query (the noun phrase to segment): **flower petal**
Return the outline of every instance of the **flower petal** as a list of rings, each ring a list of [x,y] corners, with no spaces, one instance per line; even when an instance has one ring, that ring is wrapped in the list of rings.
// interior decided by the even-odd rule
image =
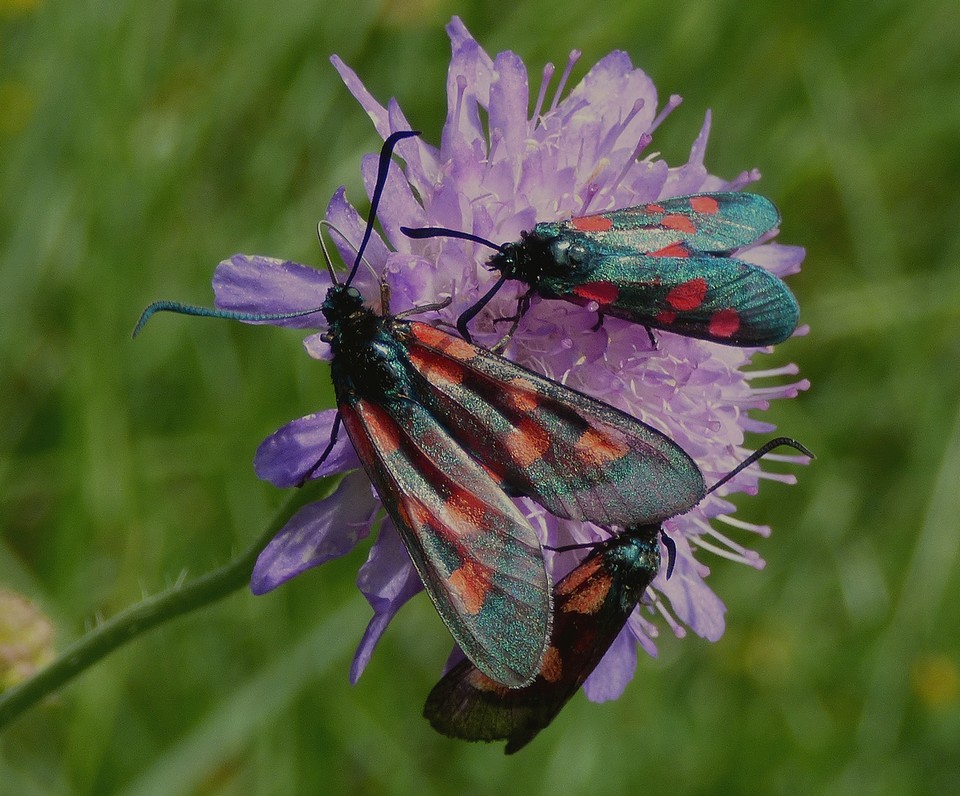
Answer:
[[[350,683],[355,684],[365,669],[379,640],[390,621],[403,604],[423,588],[419,577],[391,520],[387,517],[381,525],[376,543],[371,548],[367,560],[358,573],[357,583],[375,612],[369,623],[355,654],[350,673]]]
[[[492,155],[493,164],[506,158],[517,169],[521,161],[529,128],[528,118],[529,96],[527,70],[522,60],[513,52],[502,52],[497,55],[494,64],[494,76],[490,92],[489,125],[492,142],[497,136],[499,145]]]
[[[724,616],[727,608],[717,595],[706,585],[699,571],[700,567],[693,558],[686,537],[674,532],[672,536],[677,547],[677,554],[674,570],[669,580],[658,579],[657,588],[669,600],[671,607],[678,619],[688,626],[698,635],[710,641],[716,641],[722,636],[725,629]]]
[[[603,702],[619,698],[635,674],[637,662],[637,645],[632,633],[625,627],[619,634],[585,682],[583,688],[588,699],[593,702]]]
[[[805,256],[805,249],[799,246],[787,245],[772,242],[749,249],[739,254],[739,259],[762,266],[781,278],[799,272],[801,263]]]
[[[387,110],[380,103],[376,101],[353,70],[345,64],[339,56],[331,55],[330,61],[340,76],[347,88],[371,119],[378,134],[385,140],[391,133]]]
[[[359,468],[360,464],[355,451],[342,428],[331,451],[322,465],[311,472],[328,446],[337,410],[331,409],[300,418],[285,425],[261,443],[255,456],[254,465],[258,477],[282,488],[301,485],[306,474],[310,472],[310,480]]]
[[[257,595],[264,594],[306,570],[349,552],[357,542],[369,533],[371,521],[379,506],[370,496],[369,481],[364,473],[356,472],[344,477],[333,494],[321,501],[301,508],[270,542],[257,559],[251,578],[251,591]]]
[[[217,265],[213,280],[216,306],[225,310],[268,314],[294,312],[316,308],[318,313],[289,319],[251,322],[298,328],[317,328],[326,324],[319,310],[331,283],[328,273],[299,263],[261,256],[237,254]]]

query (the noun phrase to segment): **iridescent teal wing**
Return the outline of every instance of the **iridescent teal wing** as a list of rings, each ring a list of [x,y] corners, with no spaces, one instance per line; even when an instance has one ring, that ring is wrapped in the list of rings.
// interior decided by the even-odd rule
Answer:
[[[783,281],[765,269],[732,258],[700,255],[688,257],[593,253],[572,271],[562,275],[543,277],[538,291],[547,298],[560,298],[585,306],[595,306],[599,312],[646,326],[700,339],[741,346],[761,346],[775,344],[790,337],[797,325],[799,310],[796,300]]]
[[[430,409],[451,433],[512,494],[530,497],[557,516],[609,526],[654,523],[687,510],[701,500],[706,490],[700,470],[686,452],[664,434],[625,413],[429,325],[411,322],[405,344],[408,356],[429,395]]]
[[[557,254],[558,267],[544,269],[535,289],[543,297],[562,299],[585,306],[595,304],[601,313],[687,336],[740,346],[765,346],[786,340],[796,328],[799,312],[797,302],[783,281],[763,268],[724,255],[752,243],[778,225],[779,215],[772,202],[756,194],[718,193],[672,198],[655,203],[536,226],[533,235],[564,243],[551,243],[550,249]]]
[[[492,477],[452,437],[428,410],[416,401],[396,399],[375,403],[359,398],[338,404],[343,424],[366,471],[397,528],[427,592],[458,645],[495,681],[512,686],[526,684],[538,671],[549,636],[550,589],[536,532]]]
[[[766,197],[749,193],[728,192],[698,194],[671,198],[628,208],[574,218],[567,221],[536,225],[535,232],[588,233],[597,249],[607,252],[620,251],[641,254],[665,252],[675,246],[681,246],[689,253],[723,254],[751,244],[780,224],[780,216],[776,207]]]

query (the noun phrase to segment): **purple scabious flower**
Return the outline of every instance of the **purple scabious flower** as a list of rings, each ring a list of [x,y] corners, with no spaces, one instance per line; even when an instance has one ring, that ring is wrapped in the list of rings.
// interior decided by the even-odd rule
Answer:
[[[754,170],[729,181],[708,174],[703,161],[711,121],[709,111],[686,164],[672,167],[649,149],[654,131],[681,100],[674,95],[660,109],[653,81],[618,50],[602,59],[567,94],[565,85],[580,54],[574,51],[553,89],[554,66],[545,66],[531,112],[527,69],[517,55],[506,51],[491,59],[455,16],[447,28],[453,48],[447,81],[448,110],[438,150],[419,138],[402,141],[396,149],[406,166],[391,168],[378,213],[384,236],[374,235],[354,284],[375,307],[380,293],[372,271],[385,276],[397,312],[450,297],[451,303],[435,317],[452,324],[496,279],[483,265],[490,253],[473,243],[455,239],[409,240],[399,227],[439,226],[470,232],[493,241],[514,241],[537,222],[630,206],[695,192],[737,190],[760,177]],[[749,371],[753,356],[770,350],[733,348],[658,331],[656,347],[642,328],[610,317],[595,331],[596,312],[561,301],[534,301],[505,352],[509,358],[626,411],[669,435],[697,461],[709,486],[751,453],[744,445],[744,433],[770,433],[774,427],[747,414],[808,387],[807,380],[784,382],[782,377],[797,374],[796,365]],[[793,483],[795,478],[752,467],[665,527],[678,548],[671,578],[663,570],[584,688],[594,702],[618,697],[634,674],[638,645],[654,656],[659,620],[680,637],[689,629],[712,641],[724,632],[724,605],[705,583],[709,568],[694,556],[701,550],[760,569],[763,559],[719,530],[724,526],[765,536],[770,529],[736,520],[725,494],[756,491],[761,478]],[[254,463],[259,476],[282,488],[337,473],[347,473],[330,497],[300,510],[261,553],[251,580],[254,593],[264,593],[307,569],[344,554],[369,533],[381,507],[344,433],[322,466],[312,470],[328,444],[336,410],[330,409],[291,422],[261,443]],[[217,305],[223,309],[273,314],[315,308],[331,283],[325,271],[265,257],[238,255],[220,264],[214,278]],[[374,612],[350,668],[352,682],[360,676],[385,628],[400,607],[422,587],[389,517],[385,518],[357,579]],[[528,499],[516,501],[550,547],[604,539],[610,533],[590,524],[556,519]],[[335,56],[333,64],[382,137],[412,128],[394,99],[385,108],[369,94],[355,73]],[[346,262],[352,261],[365,224],[340,188],[331,199],[326,218],[337,229],[333,236]],[[508,282],[470,327],[478,343],[493,344],[503,332],[495,319],[513,315],[522,285]],[[767,240],[736,255],[782,276],[798,272],[804,249]],[[583,554],[545,552],[555,581],[571,569]],[[327,360],[330,350],[317,332],[303,342],[309,355]],[[371,194],[379,158],[371,153],[361,164],[367,192]],[[316,314],[275,322],[286,327],[313,328]]]

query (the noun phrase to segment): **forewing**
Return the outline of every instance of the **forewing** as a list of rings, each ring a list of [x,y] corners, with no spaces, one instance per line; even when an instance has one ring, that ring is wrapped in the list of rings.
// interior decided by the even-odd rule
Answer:
[[[401,398],[382,405],[363,400],[341,402],[339,409],[345,427],[370,478],[398,530],[429,595],[458,644],[478,667],[497,682],[515,686],[529,682],[538,670],[549,637],[550,593],[537,534],[493,478],[457,444],[424,405]]]
[[[797,325],[799,310],[796,300],[784,282],[761,267],[730,258],[710,256],[670,257],[636,254],[596,255],[571,275],[545,277],[539,286],[542,294],[585,305],[596,301],[600,312],[644,325],[715,342],[744,346],[774,345],[790,337]]]
[[[425,703],[424,714],[435,729],[446,735],[467,740],[508,740],[505,752],[509,754],[519,750],[552,721],[591,673],[620,632],[659,567],[659,552],[656,548],[656,526],[652,526],[653,540],[618,539],[596,550],[556,585],[554,595],[554,623],[551,641],[540,672],[528,687],[509,690],[492,681],[467,661],[463,661],[446,674],[432,690]]]
[[[398,324],[409,328],[408,355],[417,374],[423,381],[433,410],[457,441],[507,486],[511,493],[528,496],[558,516],[610,526],[654,523],[687,510],[701,500],[705,489],[702,475],[692,459],[668,437],[631,416],[431,326],[420,323]]]
[[[750,244],[779,225],[780,217],[776,207],[766,198],[756,194],[729,192],[699,194],[672,198],[624,209],[574,218],[560,225],[561,229],[577,237],[577,233],[585,233],[594,244],[608,251],[620,250],[624,252],[678,254],[682,251],[688,253],[725,253]]]

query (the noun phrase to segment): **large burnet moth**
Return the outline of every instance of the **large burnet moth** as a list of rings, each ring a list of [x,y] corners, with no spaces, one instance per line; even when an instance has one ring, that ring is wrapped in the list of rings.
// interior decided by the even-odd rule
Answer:
[[[475,741],[507,740],[505,751],[509,755],[521,749],[554,719],[603,658],[659,571],[661,560],[658,537],[662,534],[660,523],[627,526],[622,533],[594,546],[589,555],[554,587],[554,618],[551,641],[539,673],[528,687],[511,689],[492,681],[465,659],[448,671],[428,695],[423,713],[436,730],[451,737]],[[786,444],[812,457],[806,447],[787,437],[772,439],[710,488],[711,492],[774,448]]]
[[[374,312],[351,285],[369,239],[395,145],[416,132],[394,132],[384,143],[367,226],[349,276],[340,284],[328,262],[333,282],[320,308],[273,316],[158,302],[144,310],[135,334],[155,311],[164,311],[256,322],[321,312],[327,321],[338,416],[382,502],[396,526],[426,590],[457,643],[478,669],[501,685],[524,686],[538,674],[550,638],[551,592],[537,533],[510,498],[528,496],[557,516],[605,525],[655,524],[696,504],[706,492],[702,476],[692,459],[668,437],[633,417],[432,326],[389,314],[384,288],[382,316]]]
[[[498,245],[473,234],[438,227],[400,228],[411,238],[455,237],[479,243],[497,250],[486,265],[501,274],[494,286],[458,319],[457,326],[464,339],[471,340],[468,324],[494,296],[506,280],[520,280],[530,288],[519,300],[517,321],[528,308],[532,295],[595,307],[599,313],[691,337],[737,346],[765,346],[786,340],[796,328],[800,308],[784,282],[766,269],[737,259],[731,253],[753,243],[779,225],[779,212],[767,198],[751,193],[723,192],[675,197],[628,208],[556,221],[537,223],[532,230],[523,232],[520,241]]]

